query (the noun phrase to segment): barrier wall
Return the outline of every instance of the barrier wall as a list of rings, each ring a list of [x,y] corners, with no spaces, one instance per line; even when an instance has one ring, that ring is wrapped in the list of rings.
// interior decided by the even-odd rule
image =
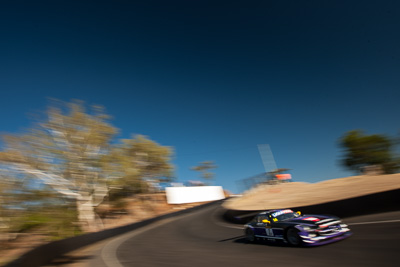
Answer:
[[[369,214],[393,211],[400,211],[400,189],[378,193],[352,198],[330,202],[307,206],[301,206],[287,207],[295,211],[300,211],[304,214],[328,214],[337,216],[343,218]],[[261,212],[261,210],[249,210],[245,211],[241,210],[227,210],[224,214],[225,219],[231,222],[239,224],[244,224],[251,220],[257,213]]]
[[[209,206],[219,203],[220,202],[212,202],[188,209],[164,215],[128,225],[106,230],[99,232],[91,233],[56,241],[37,247],[25,254],[20,258],[4,266],[7,267],[36,267],[44,265],[48,263],[56,257],[69,252],[100,241],[123,234],[150,224],[154,222],[184,214]]]

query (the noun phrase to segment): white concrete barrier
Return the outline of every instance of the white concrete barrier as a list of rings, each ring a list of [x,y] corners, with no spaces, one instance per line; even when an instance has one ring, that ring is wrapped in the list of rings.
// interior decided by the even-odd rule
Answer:
[[[220,200],[225,198],[222,186],[195,186],[193,187],[166,187],[166,192],[167,202],[170,204],[179,204],[190,203],[210,201]]]

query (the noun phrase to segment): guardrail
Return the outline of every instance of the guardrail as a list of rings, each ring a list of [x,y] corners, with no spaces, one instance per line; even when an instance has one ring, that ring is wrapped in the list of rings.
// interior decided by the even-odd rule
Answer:
[[[295,211],[299,210],[304,214],[331,214],[343,218],[368,214],[378,213],[383,212],[396,211],[400,210],[400,189],[366,195],[358,197],[346,199],[330,202],[307,206],[286,207]],[[225,219],[231,222],[239,224],[244,224],[251,220],[257,213],[263,210],[227,210],[223,215]]]
[[[7,267],[38,267],[47,264],[56,257],[91,244],[113,237],[120,235],[145,226],[158,221],[194,211],[220,202],[220,201],[208,203],[191,208],[171,213],[166,214],[139,222],[115,228],[105,230],[98,232],[90,233],[78,236],[56,241],[45,244],[35,248],[28,252],[18,259],[4,266]]]

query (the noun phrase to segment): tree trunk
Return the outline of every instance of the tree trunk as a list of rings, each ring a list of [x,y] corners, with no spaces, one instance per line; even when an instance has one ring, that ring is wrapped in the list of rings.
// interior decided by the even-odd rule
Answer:
[[[102,229],[103,227],[101,220],[96,214],[94,210],[93,198],[92,194],[88,196],[80,196],[77,200],[77,205],[78,217],[82,230],[86,232],[92,232],[97,231]]]

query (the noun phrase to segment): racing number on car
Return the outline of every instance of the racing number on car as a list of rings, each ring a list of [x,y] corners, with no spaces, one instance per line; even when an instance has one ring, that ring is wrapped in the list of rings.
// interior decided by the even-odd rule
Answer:
[[[273,230],[270,228],[265,228],[266,234],[268,236],[274,236]]]

